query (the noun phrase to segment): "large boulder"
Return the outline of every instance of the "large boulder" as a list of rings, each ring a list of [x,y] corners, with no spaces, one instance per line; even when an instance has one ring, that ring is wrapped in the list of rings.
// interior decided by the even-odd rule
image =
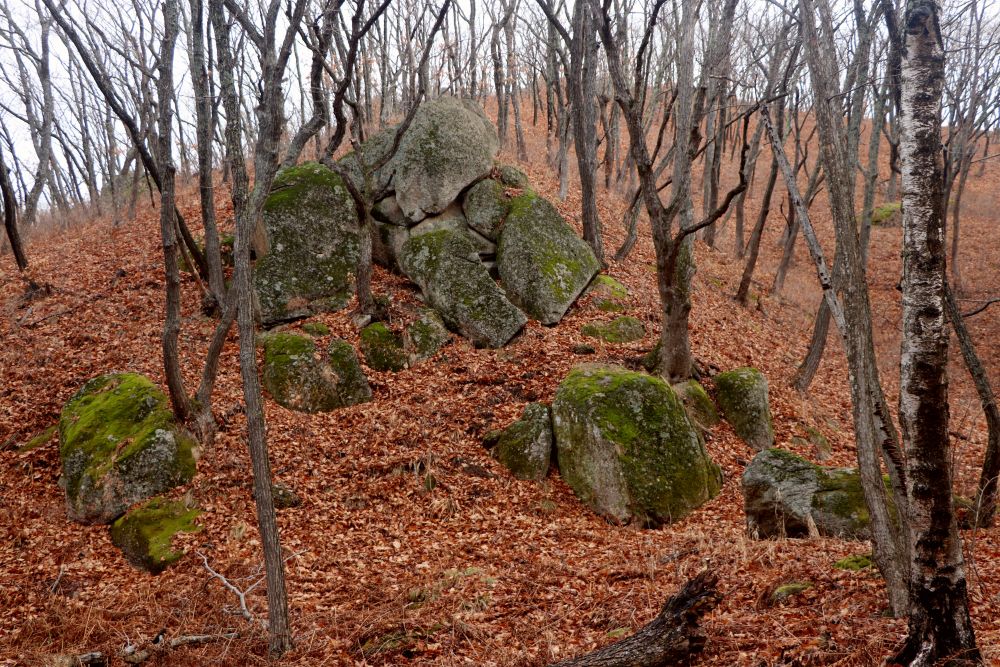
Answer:
[[[550,202],[530,191],[512,200],[511,209],[501,231],[497,248],[497,264],[502,283],[512,301],[533,318],[548,326],[557,323],[599,270],[600,265],[590,247],[578,237]]]
[[[573,369],[559,387],[552,405],[552,414],[559,470],[563,478],[583,502],[612,522],[656,526],[679,519],[717,494],[721,486],[721,469],[709,458],[699,433],[672,388],[660,379],[614,366],[584,365]]]
[[[189,482],[196,472],[196,441],[175,421],[167,396],[143,375],[130,373],[101,375],[87,382],[64,406],[59,422],[60,452],[62,475],[60,483],[65,490],[69,518],[84,523],[109,523],[123,514],[131,505]]]
[[[540,481],[546,477],[549,469],[553,442],[552,428],[549,407],[540,403],[530,403],[525,409],[521,418],[502,431],[491,435],[486,443],[491,446],[491,454],[519,479]]]
[[[371,167],[385,155],[391,148],[397,129],[395,125],[386,128],[376,133],[363,142],[360,147],[360,152],[351,151],[338,160],[338,165],[346,172],[347,176],[358,189],[363,192],[368,189],[373,193],[379,193],[391,188],[395,169],[395,161],[391,159],[378,170],[372,173]],[[366,172],[369,179],[371,183],[366,183]],[[388,208],[393,208],[390,203]],[[380,206],[376,205],[376,211]]]
[[[693,379],[674,384],[673,388],[685,406],[691,419],[706,431],[719,423],[720,419],[716,408],[711,398],[699,382]]]
[[[760,538],[824,536],[853,539],[867,539],[870,535],[869,527],[870,519],[864,499],[859,475],[856,469],[821,467],[787,451],[773,448],[758,453],[745,470],[742,480],[746,518],[749,533]]]
[[[322,354],[312,338],[289,333],[271,333],[262,337],[265,353],[263,372],[263,384],[275,401],[286,408],[309,413],[324,412],[371,400],[372,394],[353,347],[345,341],[335,338]]]
[[[723,415],[733,428],[737,435],[753,448],[759,451],[774,446],[775,439],[769,402],[768,381],[758,369],[746,367],[720,373],[713,378],[716,390],[716,398]]]
[[[201,531],[193,521],[201,512],[197,509],[187,507],[184,503],[157,496],[141,506],[135,508],[114,522],[110,529],[111,541],[121,549],[127,561],[134,566],[157,575],[184,555],[183,550],[175,550],[172,545],[173,537],[179,533]]]
[[[403,272],[420,287],[428,304],[437,310],[447,325],[479,346],[496,348],[502,346],[518,333],[527,321],[526,316],[511,303],[493,280],[479,259],[477,250],[465,233],[447,229],[442,229],[411,237],[404,245],[400,259]]]
[[[421,105],[401,141],[398,152],[393,161],[395,173],[393,182],[397,200],[405,215],[414,222],[443,211],[467,186],[491,172],[494,157],[498,152],[499,144],[495,128],[475,102],[451,97],[442,97]]]
[[[261,322],[267,326],[320,312],[342,309],[353,294],[353,275],[356,270],[360,247],[356,214],[353,202],[340,177],[318,163],[307,163],[280,171],[264,205],[263,220],[268,239],[268,252],[257,260],[254,270],[254,283]]]
[[[511,198],[507,197],[503,185],[498,181],[487,177],[472,186],[464,195],[462,205],[469,226],[485,237],[495,242],[498,240],[501,227],[510,210]]]

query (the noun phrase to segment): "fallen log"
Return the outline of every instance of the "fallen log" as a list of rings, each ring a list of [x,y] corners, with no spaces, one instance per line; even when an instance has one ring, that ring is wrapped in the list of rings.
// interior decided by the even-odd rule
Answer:
[[[692,656],[702,651],[707,640],[699,625],[700,618],[717,606],[721,597],[716,588],[718,581],[716,576],[707,571],[703,571],[690,581],[676,594],[669,599],[654,619],[628,638],[585,655],[556,663],[553,667],[658,667],[672,665],[687,664]]]

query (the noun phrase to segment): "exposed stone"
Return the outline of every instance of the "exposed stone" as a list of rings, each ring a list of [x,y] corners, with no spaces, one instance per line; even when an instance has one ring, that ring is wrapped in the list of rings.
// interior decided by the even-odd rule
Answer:
[[[269,249],[266,255],[258,259],[254,268],[254,285],[261,321],[265,326],[310,315],[318,312],[337,310],[345,306],[353,293],[353,275],[358,261],[359,245],[355,207],[341,178],[319,163],[308,163],[280,171],[264,206],[263,221],[267,233]]]
[[[298,494],[288,485],[280,481],[276,481],[271,484],[274,505],[277,510],[297,507],[301,505],[302,501]]]
[[[759,453],[751,462],[745,471],[742,480],[746,516],[749,534],[760,538],[824,536],[851,539],[867,539],[869,535],[869,516],[857,470],[848,468],[827,468],[816,465],[788,451],[772,448]]]
[[[167,396],[141,374],[123,373],[98,376],[85,384],[64,407],[59,422],[60,456],[62,463],[61,484],[65,490],[69,518],[84,523],[109,523],[121,515],[132,505],[190,481],[196,472],[195,454],[196,444],[192,437],[176,423]]]
[[[383,322],[375,322],[363,328],[360,334],[360,344],[368,366],[378,371],[400,371],[407,367],[407,356],[404,350],[402,338],[391,330]]]
[[[720,373],[713,378],[716,389],[716,397],[725,419],[730,423],[737,435],[753,448],[759,451],[772,446],[775,441],[769,404],[768,385],[766,377],[757,369],[747,367]]]
[[[328,335],[331,333],[329,326],[321,322],[308,322],[301,325],[302,330],[312,336],[317,337]]]
[[[709,457],[699,434],[673,390],[663,380],[617,367],[587,364],[574,368],[558,388],[552,407],[552,414],[559,469],[563,478],[584,503],[612,522],[656,526],[680,519],[717,494],[721,486],[721,470]]]
[[[499,146],[495,129],[476,102],[450,97],[442,97],[421,105],[400,144],[399,150],[393,161],[395,169],[394,185],[398,203],[406,216],[414,222],[443,211],[466,187],[489,173]]]
[[[393,271],[399,271],[399,256],[403,246],[410,236],[406,227],[399,226],[374,220],[370,227],[372,242],[372,258],[374,263]]]
[[[450,335],[440,315],[434,310],[427,308],[421,308],[417,319],[407,326],[404,332],[404,347],[409,353],[409,364],[413,365],[432,357],[449,341]]]
[[[372,395],[367,379],[362,371],[353,347],[345,341],[338,339],[331,341],[325,353],[320,352],[311,338],[288,333],[272,333],[262,337],[265,353],[263,384],[275,401],[284,407],[307,413],[324,412],[370,400]]]
[[[529,179],[520,169],[512,165],[504,164],[496,166],[496,171],[498,179],[504,186],[521,189],[525,189],[529,187]]]
[[[175,535],[182,532],[197,532],[202,529],[193,522],[202,511],[187,507],[183,502],[175,501],[159,496],[132,510],[114,522],[110,528],[111,541],[122,551],[127,561],[133,566],[157,575],[183,556],[184,551],[172,549],[172,541]]]
[[[519,479],[540,481],[548,475],[553,444],[552,428],[549,408],[542,403],[530,403],[525,409],[522,417],[497,435],[491,451],[492,455]]]
[[[701,384],[693,379],[672,386],[684,405],[693,421],[706,430],[718,424],[720,420],[717,410],[712,400]]]
[[[463,198],[463,211],[470,227],[478,232],[488,239],[495,242],[499,237],[501,227],[510,210],[511,200],[505,193],[503,185],[494,179],[483,179],[471,187],[465,194]]]
[[[582,326],[581,331],[584,335],[611,343],[623,343],[632,342],[642,339],[646,333],[645,325],[638,319],[628,316],[621,316],[609,322],[589,323]]]
[[[403,272],[420,287],[428,304],[437,310],[447,325],[480,346],[489,347],[500,347],[509,341],[523,326],[528,318],[510,302],[479,260],[477,251],[465,234],[445,229],[411,237],[404,245],[400,259]]]
[[[502,283],[511,300],[532,317],[548,326],[557,323],[599,270],[600,266],[590,247],[576,235],[551,203],[532,192],[527,192],[511,201],[511,210],[503,225],[497,248],[497,263]]]

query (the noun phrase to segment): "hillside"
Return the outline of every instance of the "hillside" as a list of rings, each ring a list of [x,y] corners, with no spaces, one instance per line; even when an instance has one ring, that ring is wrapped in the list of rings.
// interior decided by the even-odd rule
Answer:
[[[303,504],[279,513],[296,647],[282,662],[289,665],[392,664],[536,665],[568,657],[629,634],[652,618],[678,586],[705,567],[719,574],[723,602],[706,620],[705,665],[877,665],[905,635],[905,621],[886,618],[883,584],[873,570],[842,571],[833,562],[869,550],[868,544],[832,539],[757,541],[747,538],[739,479],[753,452],[724,423],[714,429],[706,447],[725,472],[722,494],[680,522],[655,530],[611,526],[582,506],[556,473],[543,483],[517,482],[481,446],[485,433],[513,422],[529,401],[550,401],[560,380],[578,362],[605,361],[637,368],[660,326],[649,229],[630,257],[608,268],[630,291],[628,313],[646,322],[648,335],[636,344],[597,345],[596,354],[576,354],[581,324],[610,318],[582,299],[555,328],[531,322],[514,342],[499,350],[477,349],[458,336],[431,363],[392,374],[367,370],[376,400],[324,414],[306,415],[266,403],[274,475],[301,495]],[[129,568],[102,526],[81,526],[66,519],[56,437],[28,442],[56,423],[63,403],[90,377],[111,370],[138,371],[163,384],[160,342],[164,284],[156,211],[147,207],[119,229],[100,219],[34,240],[28,247],[32,276],[53,291],[28,303],[10,255],[0,257],[0,631],[0,664],[43,664],[48,655],[99,650],[113,654],[127,642],[147,641],[164,629],[171,635],[240,631],[239,639],[176,649],[161,664],[245,665],[266,663],[266,634],[231,612],[238,600],[205,570],[199,551],[213,568],[243,587],[253,580],[261,561],[245,442],[235,332],[227,344],[215,396],[216,412],[226,420],[214,445],[201,453],[198,476],[185,490],[203,509],[200,532],[184,537],[187,558],[157,577]],[[768,295],[782,223],[776,201],[765,234],[752,309],[733,302],[743,264],[733,258],[731,221],[713,250],[699,241],[691,329],[693,352],[702,367],[721,370],[754,365],[768,376],[778,445],[813,458],[807,429],[819,430],[832,444],[834,464],[854,463],[846,366],[834,335],[811,392],[800,396],[788,384],[807,346],[819,290],[802,243],[781,297]],[[994,160],[983,177],[971,178],[963,203],[962,257],[968,307],[1000,291],[995,199],[1000,167]],[[870,277],[881,371],[892,404],[898,379],[900,228],[886,226],[873,231]],[[1000,663],[1000,575],[990,563],[1000,550],[1000,528],[964,533],[973,618],[987,662]],[[959,492],[974,492],[986,437],[979,402],[954,348],[951,404]],[[197,287],[185,280],[181,348],[191,383],[215,323],[199,312]],[[968,320],[994,383],[1000,382],[1000,306]],[[542,193],[557,202],[558,181],[544,161],[544,127],[529,132],[530,163],[520,165]],[[610,249],[623,238],[621,196],[601,189],[600,207]],[[376,268],[375,292],[391,295],[394,310],[419,299],[409,282]],[[359,336],[347,310],[312,318],[357,346]],[[185,183],[179,205],[188,221],[199,218],[196,182]],[[807,592],[774,605],[768,600],[775,586],[810,581]],[[829,215],[822,195],[813,208],[816,223],[829,241]],[[579,194],[574,189],[559,210],[577,225]],[[232,224],[227,192],[219,191],[216,204],[224,226]],[[263,588],[249,597],[253,613],[264,615]],[[754,220],[757,197],[747,200],[747,221]]]

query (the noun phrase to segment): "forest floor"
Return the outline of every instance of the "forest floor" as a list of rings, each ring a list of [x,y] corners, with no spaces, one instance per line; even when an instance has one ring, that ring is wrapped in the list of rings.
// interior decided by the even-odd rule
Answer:
[[[398,373],[369,372],[374,401],[325,414],[305,415],[265,402],[274,475],[302,496],[302,506],[279,512],[296,646],[283,665],[538,665],[582,653],[631,633],[655,616],[663,601],[705,567],[718,574],[723,601],[704,621],[709,641],[700,662],[707,665],[878,665],[904,637],[905,621],[887,617],[884,587],[875,571],[848,572],[832,567],[838,559],[871,551],[867,543],[830,539],[755,541],[746,532],[739,478],[754,452],[722,424],[711,433],[706,446],[726,475],[721,495],[681,521],[654,531],[610,525],[582,506],[555,472],[543,483],[517,482],[482,448],[483,435],[515,420],[528,401],[550,401],[560,380],[578,362],[602,361],[636,367],[660,330],[653,251],[646,226],[630,258],[608,269],[630,289],[628,313],[645,321],[650,333],[634,345],[598,345],[596,355],[574,355],[582,323],[611,317],[581,300],[555,328],[530,322],[521,336],[501,350],[477,350],[458,336],[432,361]],[[201,531],[180,540],[190,554],[158,577],[133,570],[111,543],[106,526],[79,526],[66,518],[56,437],[29,440],[57,423],[62,404],[91,376],[114,370],[141,371],[163,384],[160,339],[165,288],[156,211],[147,205],[117,230],[103,218],[35,239],[27,247],[34,279],[51,285],[51,294],[29,302],[9,254],[0,263],[0,664],[44,665],[52,655],[101,650],[108,654],[155,637],[239,631],[240,638],[165,652],[157,664],[238,665],[266,663],[266,635],[232,611],[238,601],[203,567],[202,552],[212,567],[243,587],[259,572],[261,558],[244,433],[235,332],[225,350],[214,404],[224,423],[214,445],[202,451],[196,480],[182,490],[202,508]],[[765,233],[750,309],[733,302],[743,263],[733,257],[732,220],[723,225],[715,250],[698,241],[691,327],[693,351],[701,365],[721,370],[754,365],[768,375],[778,445],[815,459],[807,429],[816,429],[831,441],[833,464],[852,465],[855,459],[844,357],[835,333],[810,392],[799,395],[788,383],[805,352],[820,291],[802,242],[782,295],[770,294],[782,223],[776,200]],[[971,179],[963,204],[961,257],[967,309],[1000,291],[996,196],[1000,163]],[[880,369],[891,403],[898,398],[900,227],[875,228],[869,269]],[[1000,528],[964,532],[974,626],[988,662],[1000,665]],[[951,408],[958,492],[973,494],[987,435],[978,399],[953,344]],[[181,352],[191,387],[215,322],[199,313],[197,287],[190,277],[185,281]],[[968,320],[995,385],[1000,383],[1000,305]],[[538,191],[556,200],[558,180],[545,163],[544,129],[528,128],[530,161],[522,165]],[[600,207],[610,255],[623,237],[621,194],[601,189]],[[391,295],[396,312],[419,299],[416,289],[401,278],[376,269],[375,291]],[[348,310],[314,317],[357,346]],[[792,581],[812,583],[805,593],[771,604],[773,588]],[[822,194],[812,209],[822,237],[832,249],[829,214]],[[187,183],[179,204],[188,221],[199,219],[195,183]],[[579,227],[579,195],[573,186],[559,210]],[[257,618],[267,616],[262,586],[249,599]],[[231,225],[228,192],[218,192],[218,214]],[[760,204],[756,194],[747,200],[746,219],[751,227]],[[722,187],[736,180],[729,164]]]

